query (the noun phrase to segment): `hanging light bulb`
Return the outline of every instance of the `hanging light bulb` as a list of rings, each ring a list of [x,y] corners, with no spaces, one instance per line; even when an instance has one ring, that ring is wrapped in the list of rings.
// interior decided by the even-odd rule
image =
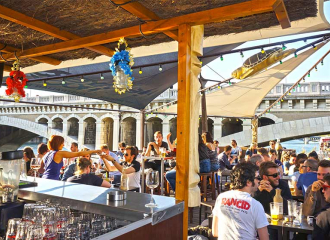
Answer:
[[[310,77],[310,72],[308,72],[308,77]]]
[[[261,49],[261,53],[264,54],[265,52],[265,51],[262,47]]]
[[[240,51],[240,54],[243,59],[244,56],[243,51]]]
[[[301,87],[300,83],[298,83],[298,87]]]
[[[159,71],[160,71],[164,70],[162,69],[162,65],[159,65]]]
[[[236,119],[237,123],[239,120],[240,119]]]
[[[221,88],[219,84],[217,87],[219,90]]]
[[[80,78],[81,82],[84,82],[85,81],[83,76],[81,76],[81,80]]]
[[[228,84],[231,85],[232,85],[231,81],[229,80]]]
[[[281,59],[280,62],[281,65],[283,63]]]
[[[200,63],[202,66],[203,63],[201,59],[200,58]]]
[[[296,57],[297,59],[297,55],[298,56],[296,52],[294,54],[295,59]]]
[[[316,46],[313,44],[312,46],[314,50],[317,50],[317,46]]]
[[[139,73],[140,74],[144,73],[142,72],[142,68],[140,66]]]
[[[282,45],[282,50],[286,50],[286,47],[284,43]]]
[[[281,102],[283,102],[284,101],[282,97]]]
[[[317,71],[318,70],[316,65],[315,67],[315,71]]]
[[[66,83],[64,77],[62,80],[62,85],[65,85]]]
[[[222,61],[224,60],[224,59],[222,55],[220,57],[221,62]]]
[[[102,72],[100,75],[100,79],[103,80],[104,80],[104,77]]]
[[[303,77],[303,82],[305,82],[305,77]]]
[[[321,64],[323,67],[324,63],[323,60],[322,58]]]
[[[23,87],[27,89],[29,87],[26,85]]]

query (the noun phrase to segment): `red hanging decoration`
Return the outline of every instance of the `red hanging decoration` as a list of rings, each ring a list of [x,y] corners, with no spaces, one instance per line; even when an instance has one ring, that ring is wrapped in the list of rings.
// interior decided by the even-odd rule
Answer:
[[[19,60],[18,60],[14,62],[10,75],[6,80],[7,88],[5,91],[7,96],[14,98],[15,102],[19,102],[20,98],[25,97],[25,93],[24,88],[25,87],[28,80],[25,75],[24,72],[20,71],[20,69]]]

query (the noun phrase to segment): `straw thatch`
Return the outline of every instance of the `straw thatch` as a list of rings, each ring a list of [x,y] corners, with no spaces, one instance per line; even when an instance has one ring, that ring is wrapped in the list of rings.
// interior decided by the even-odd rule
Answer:
[[[121,8],[115,6],[108,0],[9,0],[0,0],[0,4],[4,6],[62,29],[83,37],[137,25],[140,23],[139,19]],[[243,0],[214,0],[210,1],[190,0],[162,0],[158,1],[150,0],[141,0],[140,2],[162,18],[167,18],[214,8],[237,3],[245,1]],[[22,49],[27,49],[59,42],[63,41],[6,20],[0,19],[0,43],[4,43]],[[205,36],[221,35],[256,30],[271,27],[279,24],[274,13],[267,13],[239,19],[222,23],[209,24],[205,26]],[[293,21],[316,16],[317,12],[316,0],[285,0],[286,7],[291,21]],[[155,35],[129,39],[130,48],[145,45],[150,45],[162,42],[172,41],[173,40],[164,34],[160,33]],[[100,55],[87,49],[79,49],[50,55],[48,56],[61,60],[79,59],[83,57],[94,58]],[[29,66],[38,63],[27,59],[22,61],[22,66]],[[117,44],[111,43],[104,46],[113,49]]]

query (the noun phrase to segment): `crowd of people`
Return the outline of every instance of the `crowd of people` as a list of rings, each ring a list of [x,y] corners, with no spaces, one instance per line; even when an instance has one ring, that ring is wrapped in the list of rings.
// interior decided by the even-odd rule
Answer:
[[[213,139],[209,131],[199,135],[198,149],[200,168],[200,172],[205,173],[213,171],[219,171],[221,175],[225,173],[231,175],[231,189],[218,196],[213,212],[213,224],[212,229],[214,236],[219,236],[219,239],[244,239],[254,239],[258,235],[259,239],[277,238],[277,232],[267,228],[268,224],[265,214],[270,214],[270,204],[273,200],[277,189],[281,189],[281,195],[283,199],[283,207],[284,215],[288,213],[287,201],[292,199],[292,195],[299,196],[303,199],[303,215],[315,217],[313,239],[321,239],[325,236],[330,237],[330,160],[319,160],[316,152],[295,154],[295,151],[283,149],[280,144],[270,140],[268,148],[258,148],[256,144],[252,144],[246,151],[239,147],[236,141],[232,140],[230,145],[223,147],[219,147],[219,142]],[[136,146],[128,146],[123,142],[119,143],[117,152],[111,152],[106,144],[100,146],[100,150],[91,150],[84,148],[80,150],[77,143],[72,143],[70,151],[63,151],[64,141],[63,137],[55,135],[51,136],[47,144],[42,143],[38,147],[38,153],[37,157],[42,158],[41,166],[38,172],[42,178],[106,187],[111,187],[111,184],[102,177],[102,172],[109,172],[113,177],[113,184],[120,184],[121,174],[126,174],[128,178],[128,190],[139,192],[141,187],[141,164],[142,156],[149,156],[160,155],[164,149],[167,153],[176,151],[176,140],[172,143],[170,139],[170,133],[167,137],[167,142],[163,141],[163,135],[158,130],[154,135],[154,141],[149,143],[140,154]],[[32,175],[29,162],[35,157],[32,148],[27,147],[23,149],[27,173]],[[175,193],[176,169],[175,165],[170,165],[171,169],[164,175]],[[155,161],[151,158],[145,162],[145,168],[150,168],[160,172],[161,165],[160,161]],[[92,160],[91,154],[98,154],[98,161]],[[288,176],[285,181],[282,176]]]
[[[212,228],[213,234],[221,239],[256,239],[257,234],[260,240],[267,239],[278,239],[277,232],[271,228],[267,228],[268,224],[266,216],[270,214],[270,203],[274,201],[275,190],[280,189],[282,200],[283,198],[283,210],[284,214],[288,214],[288,200],[295,196],[303,201],[303,214],[305,217],[310,216],[314,216],[314,228],[313,233],[310,239],[330,239],[330,166],[330,160],[319,160],[317,153],[313,151],[307,155],[303,153],[296,154],[294,150],[283,149],[277,142],[271,141],[268,148],[258,148],[255,144],[251,144],[250,148],[246,150],[244,157],[237,145],[236,141],[232,141],[231,146],[225,146],[223,152],[218,155],[220,163],[220,171],[223,171],[223,166],[226,171],[230,171],[231,181],[231,190],[221,193],[218,197],[213,212],[213,224]],[[300,239],[298,234],[295,239]],[[282,176],[286,176],[284,180]]]

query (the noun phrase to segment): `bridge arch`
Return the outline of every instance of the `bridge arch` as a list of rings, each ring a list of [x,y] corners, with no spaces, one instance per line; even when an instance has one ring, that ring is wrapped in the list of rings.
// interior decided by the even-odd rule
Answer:
[[[86,115],[81,118],[84,122],[87,118],[94,118],[96,122],[97,121],[100,119],[94,114],[90,113]]]
[[[67,118],[66,116],[66,120],[68,120],[72,118],[75,118],[79,120],[82,118],[78,115],[76,114],[70,114]]]
[[[52,122],[51,118],[46,115],[41,115],[37,118],[36,118],[35,122],[41,124],[47,125]]]
[[[265,113],[264,115],[263,113],[263,117],[273,120],[275,123],[283,122],[283,119],[281,118],[279,118],[273,114],[269,113]]]
[[[129,116],[130,117],[125,117],[121,122],[121,132],[120,137],[121,135],[121,140],[119,141],[123,141],[128,145],[135,146],[136,144],[136,132],[137,134],[136,123],[137,121],[135,117]]]
[[[57,118],[59,118],[63,120],[65,119],[62,115],[58,114],[54,115],[52,118],[51,116],[51,120],[53,120]]]
[[[23,119],[16,118],[4,116],[0,116],[0,125],[4,125],[14,127],[25,130],[48,139],[51,135],[59,135],[64,137],[65,139],[65,147],[68,148],[70,147],[71,143],[76,141],[76,140],[68,136],[64,136],[62,132],[55,129],[48,128],[48,127],[42,124],[35,122]],[[39,121],[41,118],[40,116]]]

